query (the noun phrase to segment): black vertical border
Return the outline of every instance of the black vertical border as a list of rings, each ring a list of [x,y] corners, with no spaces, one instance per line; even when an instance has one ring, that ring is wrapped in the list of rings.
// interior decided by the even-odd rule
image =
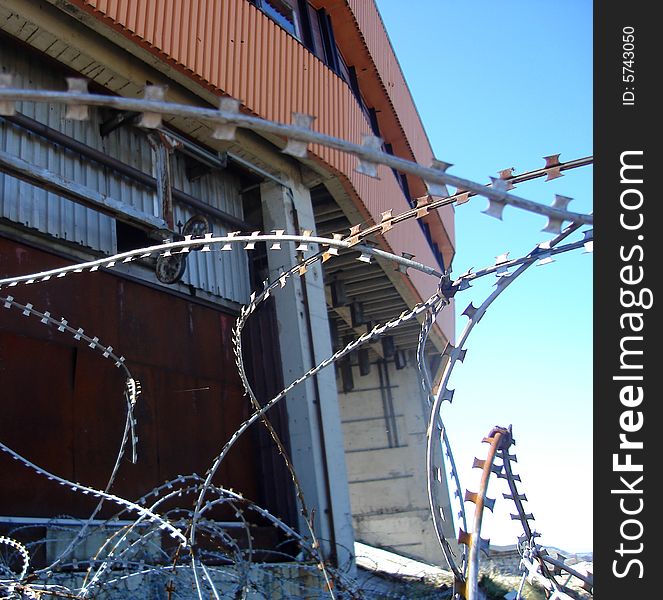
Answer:
[[[663,96],[656,91],[657,80],[663,81],[662,23],[654,16],[655,3],[628,1],[596,1],[594,5],[594,194],[595,220],[594,325],[594,596],[600,600],[663,598],[663,560],[660,556],[661,501],[654,492],[663,477],[663,421],[659,416],[661,359],[663,352],[658,333],[663,329],[656,320],[663,297],[660,293],[662,233],[657,228],[662,199],[660,190],[663,172],[659,148],[663,131]],[[643,155],[630,154],[628,162],[642,164],[643,184],[625,184],[619,180],[622,152],[642,151]],[[625,336],[644,336],[640,347],[643,355],[628,355],[631,365],[641,361],[642,369],[622,369],[620,360]],[[625,307],[620,295],[623,289],[639,294],[646,288],[651,291],[654,301],[652,308]],[[642,389],[643,399],[638,407],[625,407],[619,398],[624,386],[631,384]],[[637,188],[643,196],[642,206],[636,210],[624,210],[620,196],[628,188]],[[629,60],[628,29],[634,29],[634,81],[628,81],[624,60]],[[614,453],[622,464],[630,453],[632,463],[642,465],[642,472],[619,472],[613,465]],[[643,442],[642,450],[620,449],[620,435],[624,432],[629,440]],[[644,277],[640,284],[625,284],[622,276],[639,275],[641,266]],[[613,377],[631,374],[643,375],[642,382],[627,382]],[[621,417],[628,428],[642,418],[642,429],[626,433],[620,422]],[[619,321],[625,313],[642,313],[642,320]],[[628,326],[636,321],[644,324],[643,330],[635,334]],[[632,226],[639,221],[642,216],[642,226],[635,230],[625,228],[620,219]],[[634,204],[639,197],[635,192],[626,194],[626,202]],[[637,491],[626,494],[612,490],[628,490],[621,477]],[[638,340],[629,340],[629,349],[638,348]],[[635,411],[632,415],[621,416],[628,410]],[[635,169],[627,172],[634,179]],[[632,270],[622,271],[631,264]]]

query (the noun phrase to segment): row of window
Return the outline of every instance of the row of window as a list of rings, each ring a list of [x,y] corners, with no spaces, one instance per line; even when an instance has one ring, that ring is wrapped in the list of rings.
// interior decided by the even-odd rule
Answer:
[[[308,48],[315,55],[348,84],[377,134],[377,123],[369,113],[369,109],[361,96],[354,67],[348,66],[338,48],[335,39],[330,17],[324,8],[316,9],[305,0],[249,0],[264,13]]]
[[[359,105],[369,122],[374,135],[380,137],[380,133],[376,111],[368,106],[361,95],[356,72],[353,66],[348,66],[336,44],[330,16],[324,8],[316,9],[306,0],[248,0],[303,44],[349,85]],[[409,203],[413,205],[406,176],[402,173],[394,169],[394,175]],[[441,267],[444,268],[442,256],[437,245],[433,241],[427,226],[420,222],[424,234],[428,240]],[[383,151],[393,154],[392,144],[384,143]]]

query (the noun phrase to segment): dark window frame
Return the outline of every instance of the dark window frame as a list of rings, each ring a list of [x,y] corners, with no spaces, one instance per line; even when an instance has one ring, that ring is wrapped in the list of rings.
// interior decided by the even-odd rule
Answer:
[[[300,0],[249,0],[249,2],[255,6],[264,14],[285,31],[296,39],[302,41],[301,8]],[[279,10],[276,4],[286,6],[291,12],[292,19],[291,20]]]
[[[331,22],[331,17],[323,7],[317,11],[318,20],[323,46],[323,51],[325,58],[325,63],[338,75],[340,75],[339,55]]]

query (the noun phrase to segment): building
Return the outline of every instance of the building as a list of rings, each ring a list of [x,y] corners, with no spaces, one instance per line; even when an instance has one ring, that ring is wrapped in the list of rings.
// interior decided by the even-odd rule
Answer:
[[[236,370],[231,341],[234,320],[254,289],[296,263],[295,248],[270,251],[258,246],[254,251],[190,252],[185,263],[147,258],[107,271],[12,290],[14,306],[0,314],[0,352],[3,401],[0,441],[58,476],[102,489],[113,466],[125,418],[121,402],[124,381],[113,364],[69,336],[11,308],[29,305],[67,320],[121,352],[143,389],[136,410],[139,435],[137,464],[122,463],[113,490],[132,499],[180,473],[202,472],[251,411]],[[313,231],[328,237],[358,223],[379,223],[385,211],[403,212],[428,191],[423,181],[379,165],[377,180],[356,171],[356,158],[326,146],[311,146],[304,158],[285,154],[286,139],[239,128],[233,140],[217,139],[205,121],[168,114],[157,128],[147,127],[140,113],[105,106],[89,107],[88,120],[77,120],[63,103],[18,101],[14,113],[0,117],[0,271],[5,278],[141,248],[188,231]],[[314,130],[360,144],[364,133],[381,137],[385,152],[429,165],[432,151],[374,2],[363,0],[117,0],[5,0],[0,7],[0,66],[16,88],[64,90],[66,77],[87,78],[90,93],[135,99],[164,85],[168,102],[215,109],[226,96],[241,101],[241,112],[288,124],[296,112],[315,116]],[[426,417],[412,356],[419,330],[414,322],[294,389],[269,415],[290,454],[326,555],[337,565],[349,563],[355,537],[433,560],[434,533],[426,522],[427,506],[422,458]],[[396,315],[435,292],[435,279],[342,255],[291,283],[256,313],[244,335],[244,356],[261,403],[333,352],[344,340]],[[287,470],[268,433],[259,427],[236,445],[217,477],[303,532],[306,528]],[[44,524],[59,515],[87,518],[97,502],[58,487],[3,455],[0,525],[5,532],[17,523]],[[375,236],[377,246],[443,269],[454,257],[453,212],[449,207]],[[444,311],[432,333],[428,351],[433,365],[454,333],[452,312]],[[256,523],[256,535],[266,546],[283,543],[271,528]],[[36,562],[53,560],[45,546]]]

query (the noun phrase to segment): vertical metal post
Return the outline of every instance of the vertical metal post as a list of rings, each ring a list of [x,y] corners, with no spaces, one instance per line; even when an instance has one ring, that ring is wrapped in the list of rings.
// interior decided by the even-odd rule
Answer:
[[[474,459],[474,467],[482,468],[482,474],[478,493],[466,492],[465,499],[475,503],[474,526],[471,536],[461,532],[461,542],[469,545],[468,569],[464,592],[465,600],[480,600],[478,585],[479,571],[479,551],[483,549],[487,550],[488,542],[480,538],[484,508],[488,507],[491,511],[495,501],[486,497],[488,485],[494,462],[499,450],[506,449],[511,445],[512,441],[511,435],[508,429],[496,426],[483,441],[489,444],[489,449],[485,460]]]
[[[173,145],[167,135],[162,132],[158,131],[149,134],[148,139],[154,155],[154,161],[155,175],[157,182],[157,196],[161,210],[162,217],[167,224],[170,230],[174,230],[174,213],[172,195],[172,182],[170,164],[170,156],[173,150]]]

